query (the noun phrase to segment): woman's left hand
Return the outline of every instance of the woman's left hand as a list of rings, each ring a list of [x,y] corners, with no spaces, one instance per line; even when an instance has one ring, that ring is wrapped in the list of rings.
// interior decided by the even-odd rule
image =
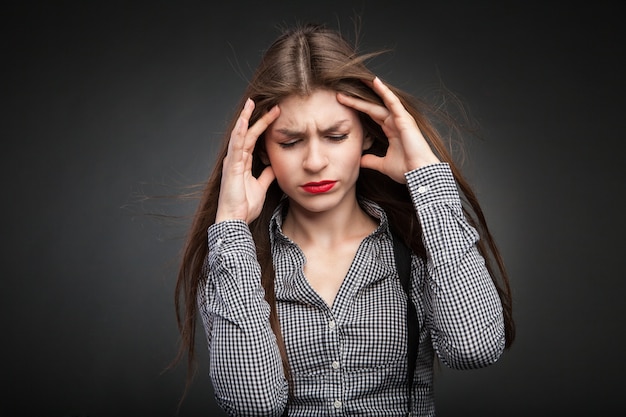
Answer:
[[[389,145],[386,155],[380,157],[375,155],[369,154],[364,155],[361,160],[362,167],[376,170],[388,176],[398,183],[406,183],[405,173],[427,165],[440,162],[423,136],[414,118],[408,112],[399,99],[377,76],[371,83],[371,87],[383,100],[384,106],[339,93],[336,97],[340,103],[367,114],[380,125],[388,139]]]

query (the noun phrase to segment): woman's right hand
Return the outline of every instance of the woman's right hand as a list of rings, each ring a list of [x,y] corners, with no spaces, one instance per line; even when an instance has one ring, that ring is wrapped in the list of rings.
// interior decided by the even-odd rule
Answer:
[[[248,98],[231,134],[226,157],[223,161],[221,184],[215,223],[226,220],[244,220],[249,224],[259,216],[264,203],[267,190],[275,178],[273,170],[270,165],[264,169],[258,178],[253,177],[251,170],[252,166],[253,152],[257,139],[280,114],[279,106],[274,106],[255,123],[249,127],[249,120],[254,108],[254,102]]]

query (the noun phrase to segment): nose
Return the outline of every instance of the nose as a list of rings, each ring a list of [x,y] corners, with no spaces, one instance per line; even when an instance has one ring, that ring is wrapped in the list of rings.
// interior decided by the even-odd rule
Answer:
[[[320,140],[316,139],[312,139],[307,141],[306,152],[304,156],[303,163],[303,168],[308,171],[313,172],[318,172],[324,168],[328,164],[328,160],[326,151],[323,145]]]

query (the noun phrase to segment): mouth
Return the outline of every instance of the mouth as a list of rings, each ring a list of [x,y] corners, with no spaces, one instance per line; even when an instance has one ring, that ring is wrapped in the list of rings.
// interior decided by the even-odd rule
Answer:
[[[327,180],[316,182],[310,182],[301,186],[305,191],[312,194],[317,194],[324,193],[329,191],[333,188],[337,181]]]

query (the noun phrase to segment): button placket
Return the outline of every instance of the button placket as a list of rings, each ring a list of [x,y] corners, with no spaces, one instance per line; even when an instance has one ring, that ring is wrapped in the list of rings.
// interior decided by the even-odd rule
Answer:
[[[328,335],[333,347],[329,352],[330,356],[330,369],[332,374],[331,378],[333,387],[330,399],[332,408],[337,412],[340,412],[343,407],[342,397],[344,389],[342,379],[340,375],[341,365],[341,344],[338,323],[330,313],[327,322]]]

